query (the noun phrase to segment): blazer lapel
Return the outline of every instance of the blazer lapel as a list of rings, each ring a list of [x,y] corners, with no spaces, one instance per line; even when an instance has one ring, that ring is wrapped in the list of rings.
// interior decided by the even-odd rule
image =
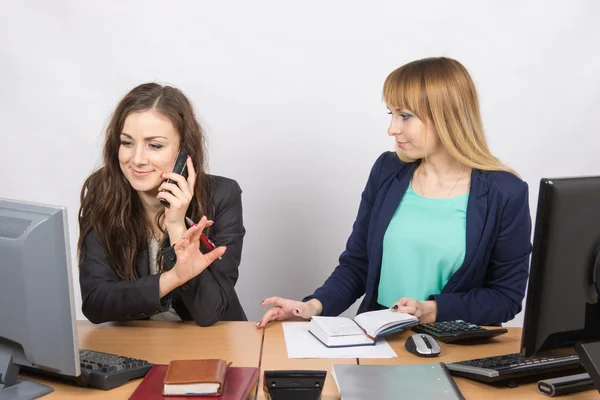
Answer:
[[[149,245],[137,252],[137,259],[136,266],[137,272],[139,277],[150,275],[150,261],[149,252],[150,250]],[[161,245],[163,249],[170,246],[170,242],[167,234]]]
[[[140,277],[146,276],[150,274],[149,267],[149,256],[148,252],[150,248],[146,247],[144,248],[138,252],[137,256],[136,267],[139,278]]]
[[[486,221],[488,203],[487,199],[488,187],[486,174],[478,170],[473,170],[471,176],[471,186],[469,198],[467,206],[466,225],[466,245],[465,258],[463,264],[447,283],[442,292],[444,293],[451,292],[454,287],[460,280],[473,261],[481,240]]]
[[[373,235],[370,265],[375,268],[375,276],[377,283],[379,280],[381,266],[384,236],[388,226],[402,199],[407,189],[416,167],[418,163],[413,163],[399,172],[397,176],[393,178],[386,192],[377,218]]]

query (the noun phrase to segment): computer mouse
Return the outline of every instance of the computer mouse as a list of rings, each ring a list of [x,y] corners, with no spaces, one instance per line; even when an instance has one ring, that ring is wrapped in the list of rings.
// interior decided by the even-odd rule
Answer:
[[[434,357],[439,355],[441,351],[440,347],[436,340],[430,335],[421,333],[417,333],[412,335],[408,337],[405,343],[405,348],[410,352],[418,356],[425,357]]]

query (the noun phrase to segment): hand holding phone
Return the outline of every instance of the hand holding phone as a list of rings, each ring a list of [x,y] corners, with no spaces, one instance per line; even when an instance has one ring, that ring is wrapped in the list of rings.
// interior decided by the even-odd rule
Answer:
[[[188,153],[181,147],[179,150],[172,172],[181,175],[185,178],[188,178],[187,163]],[[161,198],[159,202],[169,209],[170,203],[165,199]],[[167,179],[167,183],[177,184],[177,182],[171,179]],[[167,192],[172,193],[167,190],[163,190],[163,192]]]

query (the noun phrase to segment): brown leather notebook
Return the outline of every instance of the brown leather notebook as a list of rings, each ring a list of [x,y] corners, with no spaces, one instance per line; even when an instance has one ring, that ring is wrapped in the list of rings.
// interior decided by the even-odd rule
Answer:
[[[204,360],[174,360],[170,362],[164,381],[163,395],[173,396],[178,395],[189,395],[218,396],[222,394],[224,384],[228,366],[226,361],[221,359],[208,359]]]
[[[259,369],[255,367],[229,367],[227,371],[225,382],[222,395],[218,397],[193,395],[185,396],[164,396],[162,392],[164,385],[164,380],[168,367],[167,365],[154,365],[129,398],[129,400],[200,400],[204,399],[225,400],[245,400],[254,398],[255,390],[259,375]]]

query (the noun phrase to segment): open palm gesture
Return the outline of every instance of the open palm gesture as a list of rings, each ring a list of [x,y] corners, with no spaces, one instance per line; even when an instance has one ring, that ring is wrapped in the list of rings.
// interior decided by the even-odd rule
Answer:
[[[225,254],[226,246],[219,247],[205,254],[200,251],[200,236],[205,228],[211,226],[214,222],[208,220],[204,215],[199,222],[188,229],[180,240],[175,244],[174,249],[178,260],[172,270],[175,272],[178,281],[182,283],[190,280],[202,272],[218,258]]]

